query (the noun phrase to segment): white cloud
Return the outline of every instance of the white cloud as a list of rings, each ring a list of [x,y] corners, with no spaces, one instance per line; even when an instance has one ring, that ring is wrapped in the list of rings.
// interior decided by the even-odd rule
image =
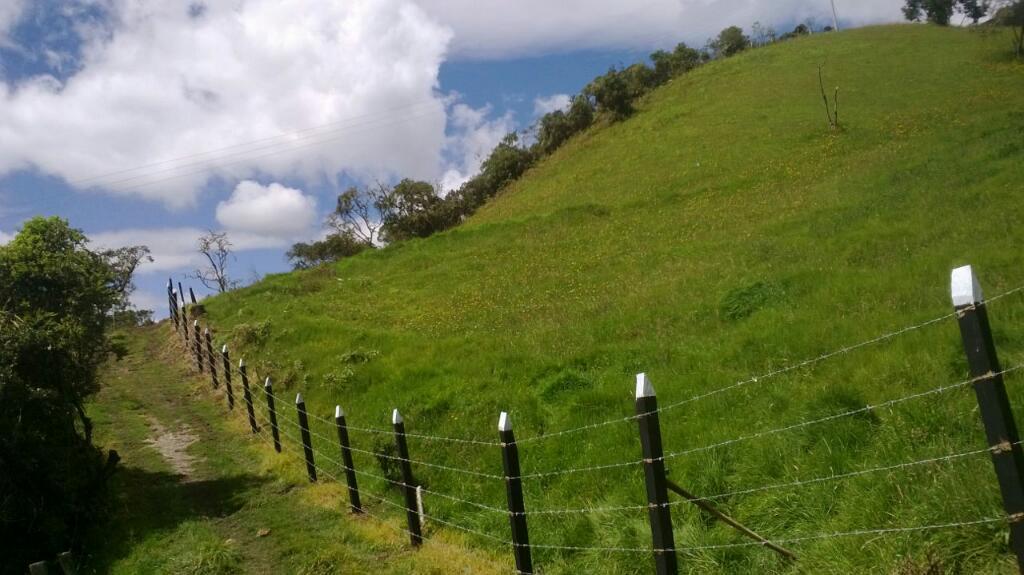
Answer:
[[[571,97],[567,94],[555,94],[547,97],[537,97],[534,101],[534,115],[541,116],[559,110],[564,111],[568,109],[571,103]]]
[[[9,33],[24,15],[27,4],[24,0],[3,0],[0,4],[0,47],[11,47]]]
[[[682,40],[698,45],[727,26],[737,25],[748,29],[756,20],[768,26],[778,26],[813,18],[821,24],[831,23],[831,9],[828,0],[653,0],[645,2],[625,2],[621,0],[521,0],[514,2],[503,0],[416,0],[426,11],[453,29],[452,53],[456,58],[496,58],[558,50],[615,48],[648,49],[657,46],[673,45]],[[855,25],[902,20],[900,0],[835,0],[840,20]]]
[[[165,293],[160,294],[139,289],[135,291],[131,294],[129,299],[136,309],[143,310],[153,310],[155,317],[166,317],[168,313],[168,299]]]
[[[317,215],[315,198],[306,195],[300,190],[286,187],[276,182],[266,186],[253,181],[247,180],[238,184],[230,198],[218,204],[216,210],[216,220],[229,231],[271,236],[276,238],[289,239],[307,235],[312,227],[316,225]]]
[[[0,245],[4,245],[10,242],[15,237],[11,234],[7,234],[0,230]]]
[[[81,70],[63,82],[48,76],[33,77],[12,86],[0,84],[0,174],[31,167],[65,178],[81,188],[99,184],[110,191],[158,200],[172,206],[191,205],[202,187],[213,175],[235,180],[258,175],[273,177],[332,178],[342,170],[358,177],[400,175],[423,178],[435,177],[440,167],[445,125],[444,102],[436,92],[439,71],[451,33],[409,0],[247,0],[243,2],[210,2],[197,15],[184,3],[155,0],[107,0],[111,16],[106,29],[82,28]],[[209,157],[194,154],[263,139],[259,144],[237,147]],[[149,164],[145,169],[96,180],[87,178]],[[316,126],[327,126],[295,135],[294,131]],[[276,140],[265,139],[285,133],[294,135]],[[157,163],[192,155],[186,161]]]
[[[110,249],[133,245],[145,245],[151,249],[151,255],[154,261],[141,264],[138,269],[138,274],[143,274],[181,270],[190,270],[204,264],[206,260],[197,252],[197,239],[208,230],[189,227],[175,228],[143,229],[127,229],[87,234],[93,247],[97,249]],[[246,232],[229,232],[228,237],[232,244],[232,249],[237,252],[261,249],[278,248],[288,245],[285,239]]]
[[[440,182],[442,191],[447,192],[455,189],[478,172],[482,163],[504,136],[515,129],[514,117],[509,113],[494,119],[488,118],[492,111],[490,107],[475,108],[456,102],[450,109],[450,122],[453,133],[446,139],[446,149],[449,156],[453,159],[443,174]]]

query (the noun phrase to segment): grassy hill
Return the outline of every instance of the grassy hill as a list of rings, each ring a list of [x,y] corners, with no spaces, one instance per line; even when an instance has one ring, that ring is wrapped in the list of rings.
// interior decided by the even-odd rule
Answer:
[[[204,303],[217,338],[243,350],[258,373],[273,375],[283,396],[302,391],[313,414],[328,419],[339,402],[354,426],[387,428],[392,407],[402,408],[410,432],[495,440],[498,411],[510,410],[522,438],[632,414],[633,374],[646,371],[665,405],[949,312],[948,273],[953,266],[973,263],[991,295],[1024,283],[1024,141],[1024,65],[1012,62],[1002,33],[894,25],[802,38],[710,64],[646,96],[633,119],[590,131],[568,143],[456,230],[355,257],[328,268],[276,276]],[[667,451],[681,451],[962,381],[967,375],[956,324],[949,320],[820,363],[685,405],[661,415]],[[985,448],[971,390],[961,388],[884,409],[670,460],[671,477],[702,496]],[[769,537],[786,538],[829,532],[946,523],[1002,514],[991,463],[983,456],[725,498],[721,507]],[[813,540],[793,545],[801,561],[789,565],[762,548],[687,550],[680,558],[685,572],[922,572],[934,562],[953,572],[1013,572],[1001,524],[915,533]],[[629,467],[531,479],[525,484],[528,509],[644,504],[642,468]],[[586,432],[523,444],[524,474],[638,460],[635,421]],[[592,547],[649,547],[645,511],[624,511],[530,517],[532,543]],[[534,560],[548,572],[650,573],[649,555],[538,549]],[[413,439],[411,458],[500,474],[500,453],[492,447]],[[420,467],[415,471],[429,489],[503,507],[502,482]],[[1024,300],[1015,295],[990,306],[998,344],[1007,367],[1024,360]],[[677,546],[699,546],[744,542],[729,528],[709,522],[690,506],[673,507]],[[507,518],[501,515],[428,496],[428,513],[507,539]],[[821,63],[827,87],[839,86],[840,133],[828,131],[816,75]],[[353,433],[355,447],[383,450],[388,436]],[[1021,377],[1010,375],[1007,384],[1018,405],[1024,405]],[[386,484],[369,481],[365,488],[401,500]],[[357,457],[357,467],[381,473],[373,457]],[[333,438],[326,423],[313,431]]]

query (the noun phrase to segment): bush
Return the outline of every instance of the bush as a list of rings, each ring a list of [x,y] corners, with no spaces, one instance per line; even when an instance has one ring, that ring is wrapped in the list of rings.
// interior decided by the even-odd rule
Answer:
[[[0,431],[0,495],[0,537],[5,545],[2,572],[21,573],[28,562],[50,558],[77,545],[77,536],[103,516],[105,484],[117,460],[113,455],[105,465],[102,452],[92,444],[92,421],[85,415],[85,401],[100,389],[96,373],[113,349],[106,335],[112,312],[120,302],[115,271],[102,256],[87,250],[87,237],[58,218],[35,218],[25,223],[20,233],[8,244],[0,247],[0,285],[5,290],[0,302]]]
[[[594,79],[584,90],[584,94],[594,99],[598,111],[606,114],[614,120],[623,120],[633,113],[632,99],[629,86],[623,74],[612,67],[607,73]]]
[[[368,244],[357,239],[349,233],[342,232],[329,234],[325,239],[310,243],[296,243],[285,255],[295,269],[307,269],[352,256],[372,247]]]
[[[722,30],[716,38],[709,44],[714,52],[716,57],[729,57],[739,53],[750,47],[751,43],[749,38],[744,34],[742,29],[736,26],[731,26]]]

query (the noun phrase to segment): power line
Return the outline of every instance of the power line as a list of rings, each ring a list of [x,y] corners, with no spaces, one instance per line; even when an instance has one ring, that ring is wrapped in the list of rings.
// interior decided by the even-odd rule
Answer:
[[[130,168],[99,174],[89,177],[70,181],[69,185],[80,186],[111,177],[159,166],[166,164],[219,153],[225,151],[285,138],[289,139],[284,143],[292,143],[297,140],[316,136],[321,134],[303,135],[312,132],[348,122],[365,118],[389,117],[392,113],[436,102],[436,100],[424,100],[378,112],[351,116],[336,121],[289,132],[281,133],[277,135],[235,144],[223,147],[158,161]],[[101,183],[91,185],[106,185]],[[327,133],[337,131],[333,130]]]

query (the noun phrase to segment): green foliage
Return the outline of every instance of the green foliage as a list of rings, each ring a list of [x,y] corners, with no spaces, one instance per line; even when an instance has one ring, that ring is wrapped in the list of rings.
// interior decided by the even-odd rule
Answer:
[[[598,112],[605,114],[614,120],[623,120],[632,114],[634,109],[632,104],[633,96],[630,85],[624,73],[612,67],[607,73],[596,78],[584,88],[583,93],[594,100]]]
[[[233,326],[230,336],[230,340],[244,347],[260,347],[264,345],[269,338],[272,325],[270,320],[266,319],[255,323],[241,323]]]
[[[716,38],[709,45],[713,52],[716,58],[726,57],[730,57],[751,47],[751,40],[744,34],[742,29],[736,26],[731,26],[722,30]]]
[[[977,0],[906,0],[902,10],[907,20],[916,21],[926,20],[931,23],[943,26],[949,25],[953,16],[959,12],[976,23],[987,14],[990,2]]]
[[[764,282],[759,281],[750,285],[729,291],[722,299],[719,305],[719,313],[726,320],[734,321],[746,318],[762,308],[779,299],[783,292],[778,287]]]
[[[149,325],[153,323],[153,310],[121,309],[113,312],[112,317],[112,326],[120,328]]]
[[[427,236],[445,229],[453,224],[450,210],[442,209],[444,205],[442,199],[433,185],[427,182],[404,179],[391,189],[378,205],[382,218],[382,238],[389,242]]]
[[[7,546],[5,565],[12,565],[18,574],[30,560],[46,559],[78,543],[75,535],[100,518],[103,507],[102,497],[107,475],[101,452],[91,444],[92,424],[84,409],[85,400],[98,390],[97,369],[112,349],[106,337],[111,312],[122,300],[124,294],[117,289],[118,275],[104,256],[88,251],[86,236],[59,218],[34,218],[24,223],[21,231],[7,246],[0,246],[0,365],[0,489],[4,502],[0,509],[0,537]]]
[[[356,238],[346,230],[330,234],[322,240],[306,243],[295,243],[286,254],[286,256],[295,269],[306,269],[333,262],[352,256],[372,247],[368,244]]]

